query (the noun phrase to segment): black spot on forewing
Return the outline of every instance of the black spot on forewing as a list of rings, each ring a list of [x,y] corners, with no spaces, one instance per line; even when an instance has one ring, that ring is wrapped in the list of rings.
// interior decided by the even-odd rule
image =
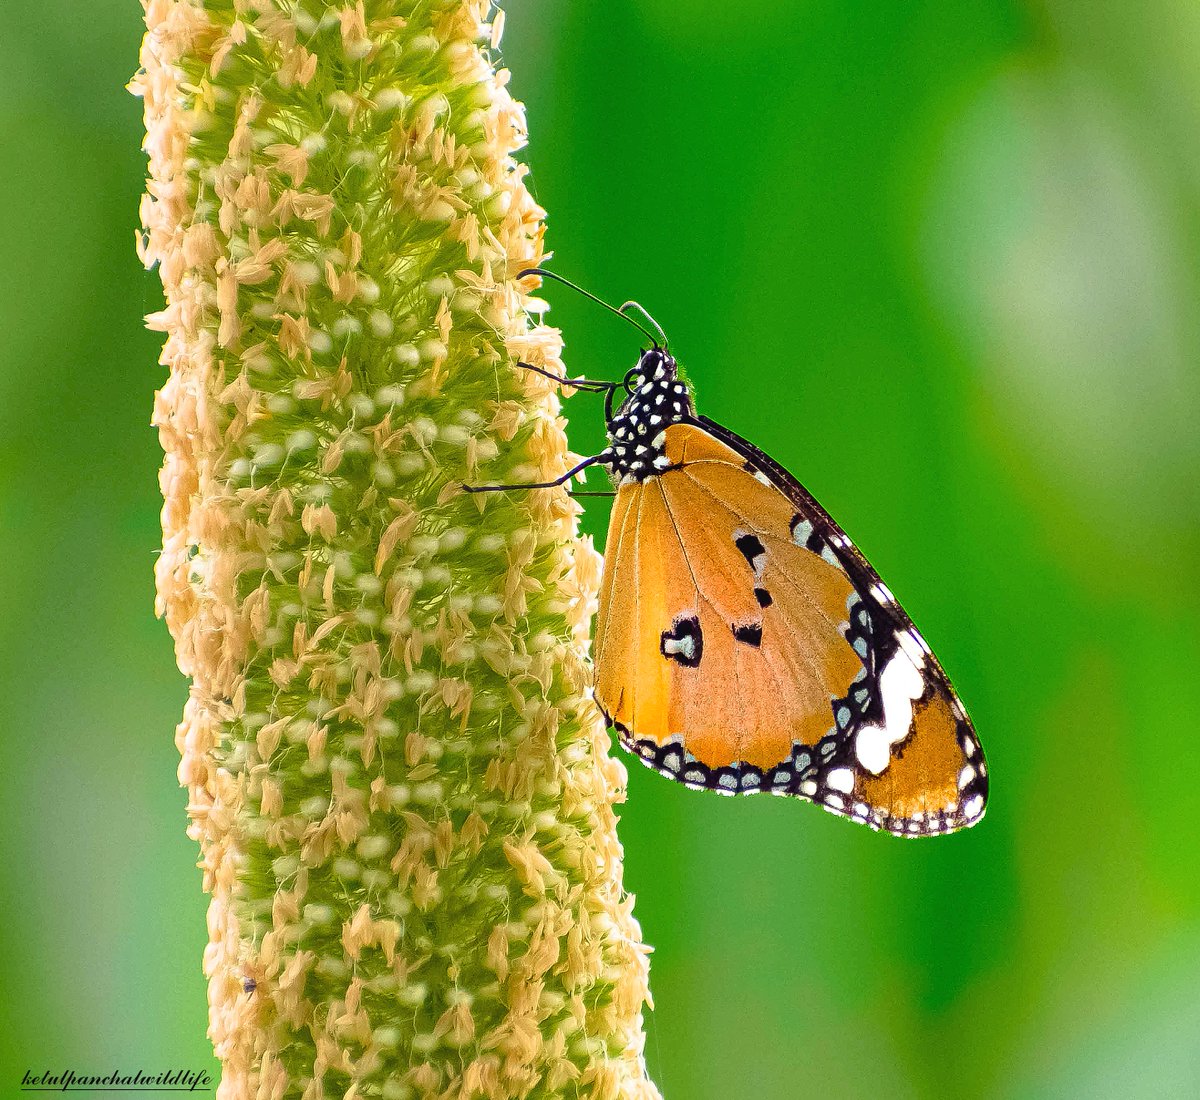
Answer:
[[[742,533],[735,538],[735,545],[756,575],[760,574],[765,556],[765,548],[758,537],[750,533]]]
[[[703,648],[703,636],[698,618],[694,614],[676,619],[671,629],[661,633],[660,650],[663,656],[686,667],[697,667],[701,660]]]
[[[750,624],[732,624],[733,636],[737,641],[757,648],[761,646],[762,638],[762,623],[754,623]]]
[[[754,595],[760,607],[765,608],[771,606],[773,602],[773,598],[768,590],[757,586],[754,590]]]

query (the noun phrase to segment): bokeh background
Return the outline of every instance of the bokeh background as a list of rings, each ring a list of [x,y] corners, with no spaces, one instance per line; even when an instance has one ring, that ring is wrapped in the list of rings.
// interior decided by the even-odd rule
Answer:
[[[1200,626],[1200,64],[1200,9],[1190,0],[927,0],[911,4],[825,0],[513,0],[503,50],[530,111],[532,186],[548,210],[557,269],[612,299],[639,298],[662,322],[695,381],[702,408],[792,468],[864,548],[935,646],[971,708],[992,764],[992,806],[982,827],[946,840],[900,843],[789,801],[700,797],[633,765],[621,832],[638,915],[654,951],[646,1059],[668,1100],[816,1097],[1187,1097],[1200,1095]],[[159,290],[132,253],[142,176],[140,104],[122,90],[136,63],[141,14],[133,0],[48,0],[7,8],[0,43],[0,784],[0,1092],[14,1091],[24,1069],[192,1066],[217,1072],[205,1035],[204,908],[171,736],[186,693],[164,627],[151,616],[159,452],[149,422],[159,338],[140,327]],[[617,378],[637,353],[636,333],[564,291],[548,291],[573,371]],[[574,449],[589,454],[602,437],[598,401],[583,395],[569,401]],[[596,501],[587,524],[602,539],[606,502]]]

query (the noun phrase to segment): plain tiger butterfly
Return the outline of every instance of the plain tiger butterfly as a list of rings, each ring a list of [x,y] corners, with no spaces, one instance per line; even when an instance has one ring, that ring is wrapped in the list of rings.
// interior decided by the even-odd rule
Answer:
[[[551,272],[536,268],[520,273],[557,279],[636,325],[652,342],[621,382],[561,378],[528,364],[519,365],[576,388],[604,394],[608,446],[551,483],[468,487],[472,492],[559,486],[590,465],[605,465],[615,486],[593,651],[595,700],[624,746],[653,769],[688,786],[732,795],[765,792],[807,799],[836,814],[903,837],[935,836],[973,825],[984,815],[988,788],[987,766],[975,730],[948,677],[904,610],[842,529],[792,475],[750,443],[698,412],[661,329],[636,302],[616,308]],[[653,332],[628,315],[631,308],[643,314]]]

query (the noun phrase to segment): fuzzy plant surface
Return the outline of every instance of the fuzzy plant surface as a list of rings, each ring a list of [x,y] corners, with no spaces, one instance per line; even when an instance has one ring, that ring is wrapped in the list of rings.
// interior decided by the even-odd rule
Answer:
[[[588,696],[587,636],[597,594],[598,556],[577,538],[577,506],[562,490],[466,495],[460,483],[539,480],[562,474],[570,460],[553,383],[512,366],[518,358],[561,373],[558,333],[530,323],[516,273],[542,258],[543,215],[523,185],[524,116],[493,61],[502,15],[479,0],[144,0],[147,33],[133,90],[144,98],[151,177],[142,207],[141,259],[160,270],[167,306],[148,321],[167,335],[162,361],[170,370],[153,412],[163,445],[163,551],[157,566],[158,602],[192,686],[176,739],[209,906],[210,1034],[223,1067],[221,1099],[658,1097],[641,1060],[647,955],[625,891],[613,809],[626,780]]]

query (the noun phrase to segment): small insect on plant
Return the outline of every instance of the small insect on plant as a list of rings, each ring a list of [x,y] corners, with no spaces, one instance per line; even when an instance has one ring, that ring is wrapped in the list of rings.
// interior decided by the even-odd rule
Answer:
[[[550,483],[464,487],[473,493],[560,486],[589,466],[605,465],[617,489],[607,539],[594,649],[595,700],[624,746],[651,768],[690,787],[728,794],[770,793],[809,799],[835,814],[904,837],[932,836],[971,826],[984,815],[988,786],[986,763],[973,726],[942,667],[891,592],[839,526],[794,477],[750,443],[698,412],[660,326],[634,301],[616,308],[554,273],[536,267],[520,273],[558,280],[632,323],[652,342],[621,382],[562,378],[524,362],[518,365],[580,390],[604,394],[608,446]],[[629,314],[636,309],[649,329]]]

